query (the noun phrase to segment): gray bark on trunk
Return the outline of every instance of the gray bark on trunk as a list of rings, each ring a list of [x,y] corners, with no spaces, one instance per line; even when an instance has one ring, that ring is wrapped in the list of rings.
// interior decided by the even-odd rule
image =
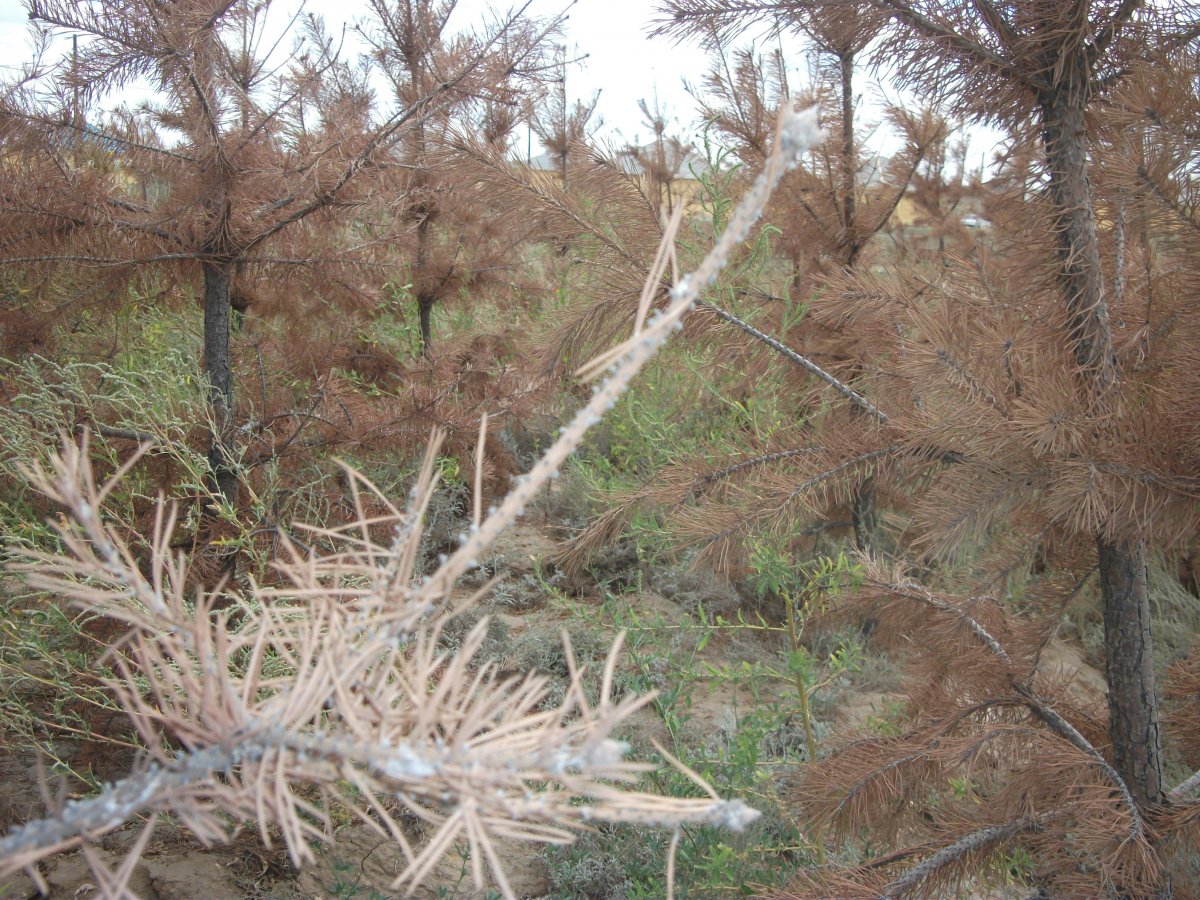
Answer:
[[[1142,806],[1157,804],[1163,799],[1163,781],[1160,734],[1154,668],[1146,555],[1143,543],[1108,542],[1101,538],[1097,542],[1102,597],[1111,736],[1113,740],[1113,765],[1126,781],[1133,797]]]
[[[1057,217],[1056,228],[1060,261],[1060,276],[1065,294],[1071,348],[1084,376],[1084,381],[1093,400],[1103,403],[1115,381],[1116,363],[1111,336],[1111,325],[1100,260],[1100,253],[1088,171],[1086,109],[1086,88],[1069,84],[1054,91],[1043,102],[1043,139],[1050,176],[1050,191]],[[1079,77],[1086,79],[1086,71]]]
[[[225,499],[232,501],[237,497],[238,478],[230,463],[234,401],[231,362],[231,329],[232,315],[231,292],[233,265],[231,261],[205,261],[203,266],[204,316],[204,333],[203,362],[208,384],[208,396],[214,424],[209,460],[218,493]]]
[[[1069,337],[1085,400],[1099,416],[1112,405],[1112,389],[1117,381],[1117,363],[1113,346],[1088,169],[1086,109],[1090,76],[1083,53],[1072,62],[1066,62],[1062,78],[1042,95],[1043,138],[1048,167],[1050,194],[1055,210],[1061,281],[1067,314]],[[1135,799],[1145,806],[1162,800],[1162,761],[1148,592],[1146,547],[1142,541],[1098,537],[1099,576],[1104,608],[1106,666],[1113,763]]]

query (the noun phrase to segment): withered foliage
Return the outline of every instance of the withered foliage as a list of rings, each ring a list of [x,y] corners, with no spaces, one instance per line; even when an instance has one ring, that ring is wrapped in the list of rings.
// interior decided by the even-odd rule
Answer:
[[[464,170],[486,193],[489,202],[499,208],[520,209],[526,225],[552,245],[566,250],[551,261],[560,280],[559,293],[566,299],[561,309],[555,309],[554,326],[539,356],[544,371],[552,371],[562,364],[576,364],[630,332],[648,271],[652,268],[665,226],[658,206],[636,179],[628,176],[617,162],[590,148],[572,161],[566,184],[554,174],[531,169],[468,135],[461,135],[457,147],[464,155]],[[670,285],[664,280],[652,285],[656,305],[664,303]]]
[[[1177,746],[1185,764],[1193,769],[1200,770],[1200,652],[1193,652],[1188,658],[1173,665],[1170,670],[1165,692],[1166,701],[1164,715],[1164,721]]]
[[[806,872],[779,898],[953,896],[999,875],[1014,857],[1032,861],[1023,875],[1052,897],[1155,896],[1167,867],[1184,896],[1190,890],[1186,865],[1175,865],[1174,849],[1195,840],[1196,806],[1186,786],[1162,806],[1140,808],[1109,761],[1106,714],[1100,696],[1089,699],[1058,674],[1038,667],[1057,618],[1017,617],[989,594],[942,596],[903,574],[874,566],[859,594],[837,605],[835,616],[870,616],[894,643],[921,642],[921,650],[910,653],[905,691],[910,697],[901,731],[893,736],[854,734],[829,756],[806,769],[795,797],[817,833],[852,846],[868,835],[872,845],[894,848],[849,870],[832,867]],[[1180,730],[1181,748],[1193,738]]]
[[[275,828],[296,864],[313,858],[311,842],[330,839],[336,814],[349,813],[398,846],[408,863],[395,885],[418,885],[458,840],[469,846],[473,883],[482,890],[488,868],[504,897],[512,897],[497,839],[563,844],[592,822],[742,827],[758,815],[739,800],[724,801],[688,769],[706,797],[679,799],[642,794],[629,786],[646,767],[624,760],[626,746],[609,735],[649,699],[612,697],[618,640],[601,674],[600,700],[590,704],[568,645],[571,684],[560,706],[543,710],[546,682],[537,674],[505,680],[491,666],[472,667],[487,626],[476,625],[457,651],[444,650],[438,639],[445,622],[486,593],[489,585],[465,601],[450,593],[504,529],[515,520],[621,395],[745,239],[782,174],[820,135],[814,115],[789,111],[782,116],[776,152],[701,265],[674,286],[669,307],[652,319],[639,313],[634,336],[588,365],[586,375],[609,373],[543,456],[494,509],[483,515],[483,449],[476,455],[473,526],[458,548],[425,578],[418,575],[422,521],[432,498],[440,436],[435,434],[405,507],[395,505],[351,469],[345,475],[357,514],[346,527],[302,527],[312,546],[285,539],[278,562],[279,585],[224,586],[189,597],[186,561],[171,551],[175,512],[161,504],[146,542],[151,550],[147,571],[102,516],[104,502],[138,457],[98,484],[89,464],[86,431],[80,447],[68,438],[49,466],[29,469],[32,481],[71,515],[58,524],[62,553],[27,552],[24,569],[32,582],[128,629],[112,657],[118,674],[110,685],[146,747],[145,758],[132,775],[88,798],[55,804],[46,819],[25,823],[0,839],[0,874],[24,868],[37,878],[36,862],[62,849],[82,847],[102,896],[127,897],[129,878],[163,811],[172,811],[204,842],[222,839],[242,821],[253,820],[267,841]],[[125,861],[113,872],[91,850],[94,839],[143,813],[151,816]],[[403,827],[402,812],[423,821],[429,840],[419,845]]]
[[[939,676],[913,683],[915,725],[906,737],[852,744],[812,770],[803,789],[809,808],[843,838],[860,826],[890,837],[897,853],[852,874],[823,869],[802,896],[929,896],[1018,845],[1032,854],[1034,875],[1054,896],[1157,895],[1168,886],[1175,836],[1193,831],[1192,779],[1173,790],[1164,782],[1147,579],[1147,553],[1187,553],[1200,532],[1195,358],[1200,346],[1195,198],[1195,7],[1112,2],[976,4],[882,0],[743,4],[712,0],[675,0],[662,4],[662,32],[729,37],[752,19],[806,32],[837,59],[822,35],[862,20],[860,52],[948,114],[1005,125],[1013,136],[999,178],[979,191],[978,208],[993,226],[982,236],[957,228],[934,229],[936,253],[904,253],[902,268],[886,253],[855,267],[850,220],[844,194],[825,227],[847,251],[840,266],[824,266],[804,296],[810,315],[784,344],[768,345],[797,379],[798,426],[735,456],[685,458],[626,502],[661,502],[679,538],[726,566],[738,566],[747,536],[769,530],[801,550],[813,524],[857,510],[868,487],[891,532],[887,549],[966,581],[964,595],[1003,598],[1012,574],[1041,573],[1024,599],[1030,620],[1017,624],[994,602],[916,599],[931,609],[976,621],[953,640],[929,623],[910,621]],[[1097,570],[1104,612],[1109,711],[1050,715],[1065,699],[1043,685],[1026,657],[1052,635],[1062,605]],[[584,546],[615,534],[624,511],[611,513],[581,537]],[[770,83],[745,59],[738,72],[743,94]],[[745,132],[759,101],[743,100],[727,117]],[[926,187],[922,204],[930,218],[955,202]],[[946,793],[949,779],[967,779],[969,803]],[[892,604],[904,578],[877,579],[894,587],[873,597]],[[943,148],[930,159],[945,169]]]
[[[511,331],[456,341],[443,348],[434,359],[402,363],[377,357],[347,359],[343,369],[367,377],[379,390],[368,395],[357,385],[335,374],[322,390],[320,408],[321,419],[312,430],[323,437],[325,447],[343,447],[358,458],[395,453],[395,447],[411,447],[433,428],[445,434],[445,452],[462,461],[472,458],[480,418],[486,414],[492,424],[485,457],[489,494],[504,494],[510,477],[518,473],[518,462],[495,436],[501,429],[538,431],[548,429],[548,407],[558,383],[540,376],[524,363],[523,354],[531,350],[522,336]]]
[[[237,500],[238,417],[232,354],[235,319],[249,311],[312,317],[325,306],[360,307],[377,300],[385,283],[409,284],[417,300],[424,345],[430,346],[429,315],[436,301],[481,286],[481,273],[497,271],[523,237],[509,217],[479,204],[477,194],[429,176],[445,164],[443,139],[450,122],[468,118],[481,105],[513,105],[524,66],[537,67],[542,42],[555,28],[512,13],[479,33],[443,34],[453,3],[376,3],[372,8],[375,58],[351,64],[317,18],[308,16],[292,51],[268,41],[270,3],[190,0],[161,9],[153,3],[83,5],[59,0],[30,0],[30,17],[42,27],[83,37],[76,53],[10,87],[1,112],[8,163],[21,171],[0,195],[0,264],[62,308],[61,272],[93,293],[105,289],[118,300],[127,296],[130,274],[152,271],[167,285],[190,283],[204,310],[203,369],[208,380],[212,423],[209,456],[218,492],[231,502]],[[137,109],[120,108],[95,123],[87,117],[105,94],[147,79],[158,93]],[[369,77],[374,66],[393,77],[394,99],[378,109]],[[455,227],[432,229],[438,217]],[[101,279],[79,278],[81,273],[101,272]]]
[[[501,679],[492,666],[473,664],[487,629],[479,622],[455,653],[438,644],[442,627],[458,610],[448,591],[470,560],[460,554],[423,581],[417,578],[422,519],[434,489],[437,440],[431,443],[407,509],[397,508],[356,473],[347,471],[359,515],[348,527],[304,529],[315,550],[285,542],[279,562],[281,584],[237,593],[234,609],[214,610],[219,591],[187,599],[188,566],[170,550],[176,514],[162,506],[153,526],[149,572],[140,571],[131,550],[100,517],[105,498],[137,457],[106,483],[96,484],[88,464],[86,435],[81,447],[69,441],[49,469],[30,472],[36,485],[71,512],[73,520],[60,526],[63,554],[30,553],[24,566],[32,582],[128,629],[112,662],[118,674],[109,684],[146,749],[131,775],[90,798],[52,805],[48,818],[19,825],[0,840],[0,873],[25,869],[44,886],[35,863],[57,851],[82,846],[102,897],[129,897],[128,879],[162,812],[170,811],[205,844],[225,839],[240,821],[254,821],[268,845],[277,833],[297,865],[313,860],[312,842],[331,840],[335,813],[348,813],[398,845],[408,863],[393,885],[419,884],[458,839],[470,845],[474,883],[482,889],[486,865],[505,897],[513,897],[495,841],[506,838],[545,843],[568,842],[572,829],[590,821],[708,821],[738,827],[756,815],[736,801],[676,800],[631,792],[628,786],[646,767],[623,760],[626,747],[608,735],[649,698],[612,698],[615,648],[606,665],[599,705],[589,705],[572,659],[572,683],[561,706],[544,711],[545,678]],[[120,868],[110,871],[90,848],[94,838],[148,812],[151,817]],[[401,823],[403,810],[430,826],[423,844]]]

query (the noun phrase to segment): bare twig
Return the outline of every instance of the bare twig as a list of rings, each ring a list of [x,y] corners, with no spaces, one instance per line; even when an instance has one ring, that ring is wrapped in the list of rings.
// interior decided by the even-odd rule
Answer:
[[[710,311],[723,320],[735,326],[771,348],[836,390],[841,395],[864,410],[882,424],[886,424],[890,421],[888,416],[880,410],[862,394],[845,384],[801,354],[741,319],[710,302],[704,300],[699,306]]]

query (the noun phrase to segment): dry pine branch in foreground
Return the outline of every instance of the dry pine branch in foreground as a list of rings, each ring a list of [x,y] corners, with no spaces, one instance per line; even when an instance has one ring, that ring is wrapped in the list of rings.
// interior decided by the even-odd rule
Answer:
[[[836,867],[805,873],[777,898],[908,897],[961,894],[980,873],[1004,868],[1005,860],[1027,854],[1035,883],[1054,897],[1153,896],[1170,859],[1170,842],[1187,838],[1194,804],[1181,796],[1173,808],[1142,809],[1105,754],[1106,726],[1102,705],[1073,696],[1061,679],[1044,673],[1038,663],[1047,638],[1043,625],[1013,615],[991,596],[941,596],[900,573],[872,564],[863,590],[843,603],[840,613],[851,619],[869,609],[886,635],[920,634],[926,652],[913,656],[909,683],[911,721],[895,735],[861,734],[807,770],[797,796],[808,822],[843,846],[868,829],[873,842],[897,848],[848,870]]]
[[[470,668],[484,633],[481,624],[453,654],[437,646],[442,625],[457,612],[447,601],[455,582],[524,508],[656,352],[748,233],[790,161],[820,140],[814,113],[783,111],[775,154],[698,270],[676,283],[669,306],[586,370],[610,373],[544,456],[486,520],[480,514],[460,549],[427,578],[416,578],[421,521],[435,483],[436,436],[404,510],[387,503],[385,515],[369,517],[360,498],[358,521],[336,530],[308,529],[322,549],[306,555],[287,543],[279,565],[284,587],[222,594],[223,610],[214,611],[215,592],[188,601],[186,564],[169,551],[175,516],[161,507],[151,537],[151,570],[141,573],[129,548],[100,517],[105,499],[136,457],[105,484],[94,483],[86,448],[68,442],[49,468],[30,471],[34,483],[73,515],[60,529],[64,555],[31,555],[24,566],[31,582],[129,627],[113,662],[121,674],[112,687],[148,749],[134,774],[91,798],[71,801],[0,839],[0,875],[24,868],[37,879],[36,862],[56,852],[83,845],[137,816],[151,816],[133,855],[145,846],[159,813],[171,812],[205,842],[224,839],[232,823],[254,821],[265,841],[277,830],[297,865],[313,858],[310,842],[329,839],[334,809],[347,811],[401,846],[408,864],[395,883],[416,886],[456,841],[468,843],[475,884],[483,885],[485,862],[506,896],[512,897],[494,841],[500,837],[561,844],[593,820],[677,827],[697,823],[739,828],[758,815],[738,800],[669,798],[639,793],[628,788],[646,766],[624,760],[625,745],[610,736],[615,728],[649,698],[611,699],[617,641],[602,674],[601,700],[589,706],[577,671],[559,709],[541,710],[545,681],[536,675],[501,682],[490,667]],[[107,897],[125,897],[133,859],[111,873],[89,853],[96,882]],[[401,809],[429,823],[433,836],[424,847],[411,846],[397,820]],[[374,489],[351,472],[357,498]]]

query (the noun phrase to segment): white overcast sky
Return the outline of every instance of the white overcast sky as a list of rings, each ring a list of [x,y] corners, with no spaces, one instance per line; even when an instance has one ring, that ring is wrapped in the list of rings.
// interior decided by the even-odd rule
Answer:
[[[695,46],[647,36],[655,5],[651,0],[578,0],[573,5],[566,0],[533,0],[529,14],[546,18],[567,10],[565,41],[570,51],[588,58],[568,71],[568,99],[587,98],[598,88],[601,92],[598,112],[606,124],[600,136],[615,143],[649,140],[650,130],[642,123],[637,101],[657,99],[675,123],[680,134],[693,137],[696,115],[694,102],[684,89],[684,80],[698,84],[707,68],[707,55]],[[29,57],[31,44],[27,28],[27,14],[22,0],[0,0],[0,65],[13,67]],[[308,0],[304,8],[323,17],[334,30],[366,16],[365,0]],[[464,28],[480,20],[490,8],[508,9],[514,0],[460,0],[452,23]],[[783,46],[795,73],[794,85],[802,84],[805,62],[797,44],[790,41]],[[277,0],[271,15],[277,22],[286,23],[298,0]],[[992,149],[993,139],[973,140],[971,159],[975,164]],[[865,116],[870,119],[874,92],[863,79]],[[877,134],[870,143],[885,153],[893,149],[886,135]]]

